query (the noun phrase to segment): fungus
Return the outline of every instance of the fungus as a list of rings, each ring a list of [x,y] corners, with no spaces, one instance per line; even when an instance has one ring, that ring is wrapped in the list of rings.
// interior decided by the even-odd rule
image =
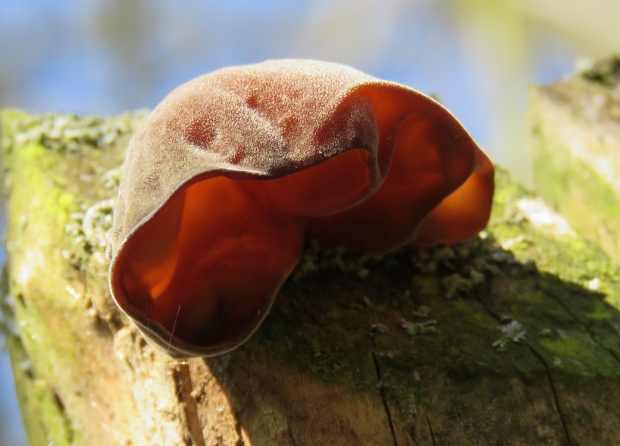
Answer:
[[[383,253],[405,245],[454,243],[474,236],[487,225],[493,192],[493,166],[456,119],[439,104],[411,88],[377,79],[345,66],[308,60],[285,60],[223,69],[201,76],[175,89],[154,110],[130,141],[119,190],[109,247],[111,292],[117,304],[150,339],[176,357],[209,356],[229,351],[248,339],[265,317],[277,293],[299,259],[304,237],[311,237],[326,247],[341,246],[362,252]]]

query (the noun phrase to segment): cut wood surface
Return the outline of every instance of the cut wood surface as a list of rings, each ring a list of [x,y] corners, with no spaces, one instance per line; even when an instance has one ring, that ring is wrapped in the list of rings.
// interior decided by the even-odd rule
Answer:
[[[268,318],[247,344],[220,357],[176,361],[147,343],[111,301],[107,284],[106,240],[121,163],[128,138],[145,115],[138,113],[108,118],[82,117],[58,114],[37,117],[8,109],[1,114],[8,212],[6,295],[2,306],[9,319],[7,338],[22,412],[32,445],[543,445],[613,445],[620,437],[620,269],[599,248],[575,234],[563,219],[549,210],[541,200],[514,183],[500,168],[492,223],[480,237],[457,246],[402,250],[379,259],[340,251],[324,252],[309,244],[294,276],[284,285]]]

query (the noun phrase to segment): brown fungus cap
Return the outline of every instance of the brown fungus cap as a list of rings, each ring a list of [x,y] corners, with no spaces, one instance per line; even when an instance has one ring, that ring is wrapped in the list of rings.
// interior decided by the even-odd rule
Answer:
[[[175,89],[155,109],[130,142],[116,206],[109,249],[111,291],[118,305],[148,337],[174,356],[208,356],[225,352],[244,342],[264,319],[277,293],[299,259],[304,236],[315,238],[324,246],[344,246],[354,250],[381,253],[409,244],[454,243],[475,236],[488,222],[493,192],[493,166],[457,120],[438,103],[408,87],[380,80],[339,64],[304,60],[283,60],[219,70],[195,79]]]

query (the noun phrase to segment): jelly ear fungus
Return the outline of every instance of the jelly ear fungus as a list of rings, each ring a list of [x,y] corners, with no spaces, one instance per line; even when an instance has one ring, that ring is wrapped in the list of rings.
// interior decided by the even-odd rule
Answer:
[[[283,60],[219,70],[195,79],[175,89],[156,108],[130,141],[118,196],[109,248],[111,292],[117,304],[137,325],[147,337],[176,357],[209,356],[229,351],[248,339],[266,316],[277,293],[299,259],[304,237],[312,237],[325,247],[342,246],[362,252],[383,253],[405,245],[454,243],[473,237],[488,223],[493,192],[493,166],[458,121],[437,102],[408,87],[380,80],[339,64],[304,60]]]

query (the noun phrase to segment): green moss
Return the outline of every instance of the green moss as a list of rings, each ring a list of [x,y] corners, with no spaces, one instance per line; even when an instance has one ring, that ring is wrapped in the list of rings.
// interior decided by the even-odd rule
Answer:
[[[494,238],[510,248],[510,255],[524,263],[533,262],[539,270],[554,274],[563,279],[583,285],[595,278],[604,279],[605,286],[613,287],[612,297],[617,294],[617,281],[620,276],[620,268],[595,244],[573,234],[559,234],[550,229],[533,227],[526,214],[518,206],[521,199],[534,197],[531,193],[517,185],[509,185],[507,176],[500,172],[497,178],[497,193],[490,230]],[[559,257],[563,261],[556,261]]]
[[[75,208],[76,199],[74,195],[61,189],[48,186],[49,178],[45,173],[54,166],[54,156],[46,156],[38,144],[29,144],[23,147],[11,162],[19,162],[22,166],[19,177],[12,176],[8,179],[11,189],[17,191],[10,203],[8,211],[9,218],[20,219],[20,225],[28,224],[26,219],[44,217],[53,219],[53,226],[45,230],[51,230],[64,227],[68,221],[69,215]],[[29,207],[33,212],[26,213],[16,211],[34,198],[38,200]],[[35,191],[42,190],[42,187],[50,191],[47,195],[34,195]],[[17,224],[13,221],[12,225]]]
[[[31,397],[39,403],[36,414],[38,418],[35,422],[37,422],[44,426],[46,430],[46,444],[53,443],[54,445],[73,444],[74,438],[74,434],[71,427],[64,410],[63,404],[59,397],[46,381],[37,381],[34,384],[34,393]]]
[[[562,331],[553,336],[543,338],[539,340],[540,345],[546,349],[549,355],[553,355],[550,365],[554,368],[571,375],[575,375],[581,377],[591,375],[594,371],[591,364],[596,364],[596,375],[602,378],[612,378],[616,379],[620,378],[620,368],[617,360],[604,349],[603,349],[586,333],[574,330],[569,331]]]
[[[558,142],[557,136],[547,135],[538,129],[536,144],[537,148],[533,160],[533,168],[537,191],[548,200],[557,209],[571,219],[573,225],[584,233],[597,238],[601,227],[617,227],[620,223],[620,202],[615,191],[596,173],[590,168],[573,156],[568,149]]]
[[[18,329],[14,328],[4,332],[6,346],[11,356],[12,371],[20,404],[20,410],[30,444],[46,444],[67,445],[72,444],[74,437],[74,432],[64,410],[62,402],[52,387],[45,379],[38,376],[37,370],[31,362],[32,352],[22,343],[29,338],[23,336],[26,332],[31,339],[38,335],[30,331],[28,326]],[[5,319],[13,323],[15,319],[14,308],[15,302],[6,300],[6,294],[2,301],[2,311]],[[49,344],[46,348],[54,348],[55,346]]]
[[[9,178],[9,183],[26,179],[32,183],[29,188],[20,183],[15,188],[22,196],[16,196],[13,201],[19,209],[22,198],[26,199],[34,191],[46,189],[51,192],[41,199],[45,202],[36,205],[37,212],[25,212],[15,209],[9,209],[9,215],[22,219],[52,216],[58,219],[51,227],[64,229],[73,241],[67,244],[59,234],[59,241],[65,245],[64,254],[77,269],[86,270],[90,262],[105,264],[105,250],[111,225],[113,204],[119,181],[124,150],[129,137],[146,117],[146,112],[127,113],[114,118],[88,117],[58,114],[34,116],[11,110],[3,112],[6,162],[10,168],[11,164],[19,164],[20,178]],[[67,182],[75,170],[82,172],[83,179],[78,185]]]

